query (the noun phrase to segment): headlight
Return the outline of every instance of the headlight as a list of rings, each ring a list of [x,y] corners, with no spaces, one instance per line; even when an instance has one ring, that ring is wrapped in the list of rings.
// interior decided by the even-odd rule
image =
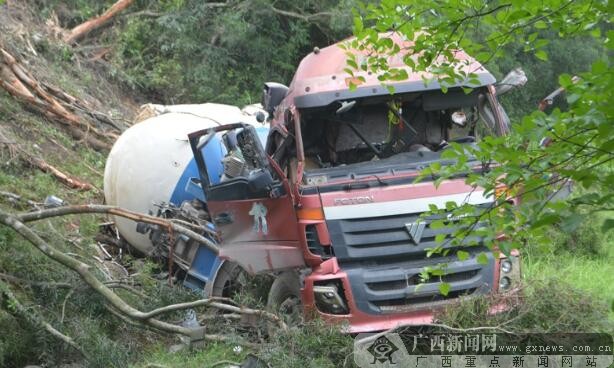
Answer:
[[[501,277],[499,281],[499,290],[506,290],[510,287],[511,283],[511,279],[505,276],[503,277]]]
[[[504,273],[508,273],[511,272],[512,268],[512,263],[509,259],[505,259],[501,261],[500,265],[501,269]]]

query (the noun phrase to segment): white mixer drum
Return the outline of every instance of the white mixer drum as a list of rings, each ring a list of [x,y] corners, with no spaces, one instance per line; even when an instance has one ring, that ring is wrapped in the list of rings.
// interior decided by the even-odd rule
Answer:
[[[207,103],[200,105],[154,106],[161,115],[150,117],[126,130],[115,143],[107,159],[104,176],[104,193],[107,204],[124,208],[136,212],[155,215],[159,209],[154,205],[164,202],[180,205],[182,201],[202,197],[186,192],[186,185],[190,177],[198,177],[198,173],[187,137],[191,132],[220,125],[242,122],[256,126],[261,136],[266,136],[269,127],[255,121],[255,116],[242,113],[240,109],[234,106]],[[154,249],[148,236],[137,232],[135,222],[118,216],[114,220],[120,234],[133,246],[148,255]],[[221,159],[223,155],[220,145],[211,142],[204,150],[209,173],[222,172]]]

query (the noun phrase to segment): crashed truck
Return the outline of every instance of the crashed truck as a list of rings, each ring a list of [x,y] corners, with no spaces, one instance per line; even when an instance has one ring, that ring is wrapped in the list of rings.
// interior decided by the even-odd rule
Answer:
[[[169,218],[176,218],[201,226],[203,234],[219,242],[220,251],[217,255],[189,239],[171,239],[160,229],[117,218],[118,229],[125,238],[145,252],[167,256],[172,244],[174,260],[186,285],[202,289],[206,295],[226,296],[233,290],[240,272],[251,274],[268,273],[276,275],[268,296],[269,308],[285,313],[300,311],[307,316],[316,315],[329,322],[343,324],[345,330],[353,333],[388,329],[399,325],[431,323],[437,309],[466,297],[490,293],[512,293],[520,281],[519,253],[508,256],[487,252],[488,263],[477,262],[477,255],[487,250],[484,244],[447,244],[448,254],[426,255],[439,244],[434,239],[440,232],[451,233],[451,228],[431,229],[429,219],[420,216],[433,205],[443,209],[448,201],[485,207],[495,199],[465,184],[463,176],[443,181],[437,188],[431,178],[415,183],[419,171],[433,163],[450,164],[440,156],[454,142],[471,145],[488,135],[504,135],[509,129],[508,117],[497,99],[497,92],[508,90],[515,78],[497,86],[494,76],[462,50],[455,53],[461,69],[477,74],[479,84],[466,94],[459,85],[449,86],[444,94],[436,81],[424,82],[425,75],[408,71],[408,80],[391,82],[393,93],[372,74],[359,72],[360,79],[346,74],[346,52],[337,44],[311,52],[301,62],[289,86],[266,82],[263,92],[263,113],[239,116],[224,113],[223,119],[194,120],[193,114],[163,114],[127,130],[112,150],[105,174],[105,193],[108,203]],[[419,274],[426,268],[445,264],[445,275],[424,281]],[[404,68],[402,53],[389,59],[390,67]],[[393,34],[393,40],[405,51],[411,43]],[[438,286],[444,281],[451,286],[448,295],[441,295]],[[470,256],[460,261],[455,250],[465,250]],[[475,161],[476,172],[483,166],[473,156],[466,159]],[[158,193],[158,203],[147,203],[153,196],[149,193]],[[141,152],[132,151],[139,145],[148,146]],[[265,114],[267,125],[260,124]]]

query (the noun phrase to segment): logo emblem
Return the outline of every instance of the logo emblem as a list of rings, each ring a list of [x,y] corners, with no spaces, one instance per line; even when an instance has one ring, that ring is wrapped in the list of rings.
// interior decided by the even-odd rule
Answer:
[[[263,236],[268,234],[268,226],[266,218],[267,212],[267,208],[263,204],[259,202],[255,202],[248,214],[254,217],[253,231],[257,233],[262,232]]]
[[[370,364],[374,364],[377,362],[381,363],[388,362],[391,364],[395,364],[392,359],[392,356],[399,348],[394,344],[385,336],[380,336],[367,350],[373,357],[374,361]]]
[[[374,203],[374,199],[373,196],[368,195],[370,196],[363,196],[348,198],[338,198],[334,200],[334,205],[347,205]]]
[[[412,223],[404,224],[411,241],[414,245],[418,245],[422,237],[423,232],[426,226],[426,222],[416,222]]]

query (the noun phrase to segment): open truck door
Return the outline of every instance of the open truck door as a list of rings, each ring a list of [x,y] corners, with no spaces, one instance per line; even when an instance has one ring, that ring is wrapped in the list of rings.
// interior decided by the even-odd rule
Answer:
[[[207,199],[207,204],[210,215],[222,239],[220,257],[237,263],[251,275],[260,272],[286,269],[304,266],[303,254],[299,245],[298,227],[292,219],[296,217],[293,201],[287,180],[281,170],[275,170],[275,163],[267,157],[254,127],[248,124],[237,123],[202,130],[189,134],[189,141],[198,167],[200,180],[193,178],[193,185],[201,187]],[[213,178],[204,158],[205,147],[221,140],[223,172],[219,178]]]

